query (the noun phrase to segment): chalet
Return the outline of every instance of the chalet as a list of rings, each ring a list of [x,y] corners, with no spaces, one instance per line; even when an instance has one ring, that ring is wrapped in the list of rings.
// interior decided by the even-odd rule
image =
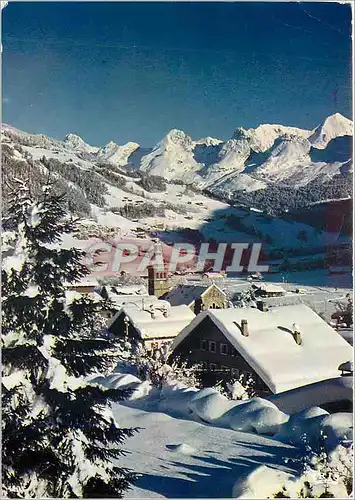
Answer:
[[[149,351],[159,347],[170,342],[191,322],[195,315],[188,307],[184,305],[173,307],[167,302],[155,300],[156,302],[143,307],[131,303],[123,306],[110,321],[107,328],[110,333],[116,336],[131,338],[143,342]]]
[[[203,310],[210,309],[223,309],[228,307],[228,299],[226,295],[215,283],[208,286],[204,285],[195,285],[191,284],[185,285],[179,285],[174,288],[162,296],[163,299],[169,302],[172,306],[183,305],[183,304],[189,307],[196,314],[200,313]]]
[[[352,359],[352,348],[341,336],[305,304],[278,307],[265,312],[255,308],[233,308],[218,310],[207,310],[198,315],[175,339],[172,345],[173,356],[180,356],[192,363],[202,363],[205,370],[206,377],[205,384],[218,380],[236,377],[241,374],[253,376],[256,380],[256,387],[260,393],[277,393],[322,380],[339,376],[338,366]]]
[[[255,292],[255,296],[266,297],[277,297],[282,296],[286,294],[286,290],[282,287],[279,285],[275,285],[271,283],[256,283],[252,285],[252,287]]]

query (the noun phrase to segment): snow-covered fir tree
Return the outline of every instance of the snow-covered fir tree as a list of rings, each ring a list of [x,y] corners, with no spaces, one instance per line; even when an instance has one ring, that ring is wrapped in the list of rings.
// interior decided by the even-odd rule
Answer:
[[[296,469],[300,471],[299,475],[285,482],[279,490],[275,492],[272,498],[345,498],[352,497],[353,485],[353,467],[354,451],[352,441],[345,439],[330,451],[325,446],[326,435],[322,432],[320,434],[320,441],[316,447],[312,447],[309,442],[309,438],[306,433],[302,437],[304,445],[303,453],[294,459],[285,460],[285,464],[293,463]]]
[[[245,308],[246,307],[256,307],[256,301],[255,292],[253,287],[249,287],[247,290],[240,292],[236,293],[231,299],[231,301],[235,307]]]
[[[88,297],[67,291],[66,284],[75,282],[88,273],[82,262],[83,253],[75,249],[60,248],[61,235],[74,231],[75,223],[65,213],[63,197],[54,195],[50,186],[45,186],[40,200],[33,200],[25,183],[17,180],[13,199],[3,223],[2,314],[2,475],[3,497],[20,498],[58,497],[62,498],[99,497],[121,497],[135,476],[132,472],[120,467],[116,460],[124,453],[121,446],[125,439],[134,433],[135,429],[122,429],[115,420],[110,405],[126,396],[123,391],[102,388],[89,383],[88,376],[95,373],[104,373],[117,363],[118,346],[107,336],[98,319],[98,303]]]
[[[125,364],[133,368],[137,377],[142,380],[150,382],[155,388],[162,389],[164,385],[168,385],[174,383],[180,383],[188,387],[200,387],[199,373],[201,366],[197,364],[190,366],[188,362],[184,361],[177,357],[172,357],[172,352],[170,348],[167,344],[149,351],[142,343],[126,339],[124,346],[126,359]]]
[[[232,380],[228,381],[221,381],[217,383],[215,387],[220,393],[226,397],[231,400],[247,400],[257,395],[255,378],[251,375],[247,376],[241,373],[237,378],[233,378]]]

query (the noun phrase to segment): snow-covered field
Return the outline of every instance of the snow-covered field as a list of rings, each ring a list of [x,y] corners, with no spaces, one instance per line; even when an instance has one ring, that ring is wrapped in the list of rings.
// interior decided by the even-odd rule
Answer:
[[[297,481],[302,469],[302,456],[305,452],[303,435],[307,434],[307,440],[316,450],[326,434],[325,447],[332,454],[341,441],[352,439],[352,415],[348,413],[329,413],[316,405],[326,400],[326,387],[334,388],[329,399],[337,400],[346,397],[351,398],[352,380],[348,377],[313,384],[310,390],[305,387],[271,397],[267,400],[256,398],[244,401],[229,401],[214,389],[208,388],[201,390],[187,388],[183,385],[171,383],[160,389],[154,388],[147,382],[141,382],[136,377],[115,371],[111,376],[95,380],[107,387],[131,388],[135,390],[129,400],[113,406],[114,418],[123,426],[140,428],[139,432],[127,442],[128,453],[118,462],[140,474],[126,498],[242,498],[263,498],[276,491],[280,483],[288,478]],[[258,481],[254,481],[255,474],[261,476]],[[286,413],[279,408],[287,409],[290,413]]]
[[[119,405],[114,410],[115,416],[122,426],[138,426],[143,429],[126,443],[130,453],[120,460],[120,464],[129,467],[143,474],[125,497],[133,498],[231,498],[234,483],[242,475],[261,464],[287,471],[293,471],[285,462],[284,458],[293,458],[299,454],[299,450],[295,447],[270,438],[216,427],[193,421],[172,417],[164,413],[151,412]]]

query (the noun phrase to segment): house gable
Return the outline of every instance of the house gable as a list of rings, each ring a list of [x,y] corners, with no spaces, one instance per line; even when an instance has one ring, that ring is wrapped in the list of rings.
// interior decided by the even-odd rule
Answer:
[[[221,310],[209,310],[197,316],[181,333],[174,341],[173,349],[177,348],[192,331],[203,321],[206,316],[210,317],[217,327],[266,383],[274,393],[280,392],[330,378],[339,376],[339,365],[353,358],[352,349],[342,337],[307,306],[300,304],[273,308],[265,313],[254,308],[233,308]],[[247,328],[248,335],[241,333],[243,321]]]
[[[201,364],[208,375],[206,378],[207,382],[213,383],[212,377],[214,369],[216,380],[236,378],[242,374],[247,375],[252,374],[256,380],[257,388],[265,393],[270,392],[264,382],[258,374],[228,340],[222,332],[209,316],[205,316],[203,320],[199,322],[174,350],[173,355],[187,360],[192,364]]]
[[[202,302],[206,309],[212,308],[213,309],[221,309],[226,308],[228,304],[228,300],[226,295],[216,284],[212,284],[201,294]]]
[[[108,328],[109,332],[118,338],[124,338],[127,332],[129,338],[137,340],[141,339],[140,338],[140,334],[134,326],[130,320],[128,326],[128,331],[126,326],[125,319],[126,315],[124,311],[121,311],[111,323]]]
[[[173,305],[179,305],[184,304],[186,305],[197,314],[199,312],[204,309],[210,309],[208,308],[219,309],[226,308],[228,304],[228,300],[226,295],[219,287],[214,284],[208,286],[202,285],[179,285],[174,288],[161,297],[169,302]]]

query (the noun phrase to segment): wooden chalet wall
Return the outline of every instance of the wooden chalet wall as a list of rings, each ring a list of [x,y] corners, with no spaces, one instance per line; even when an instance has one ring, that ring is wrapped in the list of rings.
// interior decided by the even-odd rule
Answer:
[[[230,343],[208,316],[180,343],[174,351],[173,356],[177,356],[192,363],[202,363],[204,370],[202,378],[203,385],[207,386],[215,383],[220,380],[229,380],[237,377],[241,374],[249,375],[253,375],[256,381],[256,387],[259,393],[266,394],[272,393],[260,377],[235,348]],[[212,346],[211,342],[215,342],[215,352],[210,351]],[[221,353],[226,351],[226,354]]]

